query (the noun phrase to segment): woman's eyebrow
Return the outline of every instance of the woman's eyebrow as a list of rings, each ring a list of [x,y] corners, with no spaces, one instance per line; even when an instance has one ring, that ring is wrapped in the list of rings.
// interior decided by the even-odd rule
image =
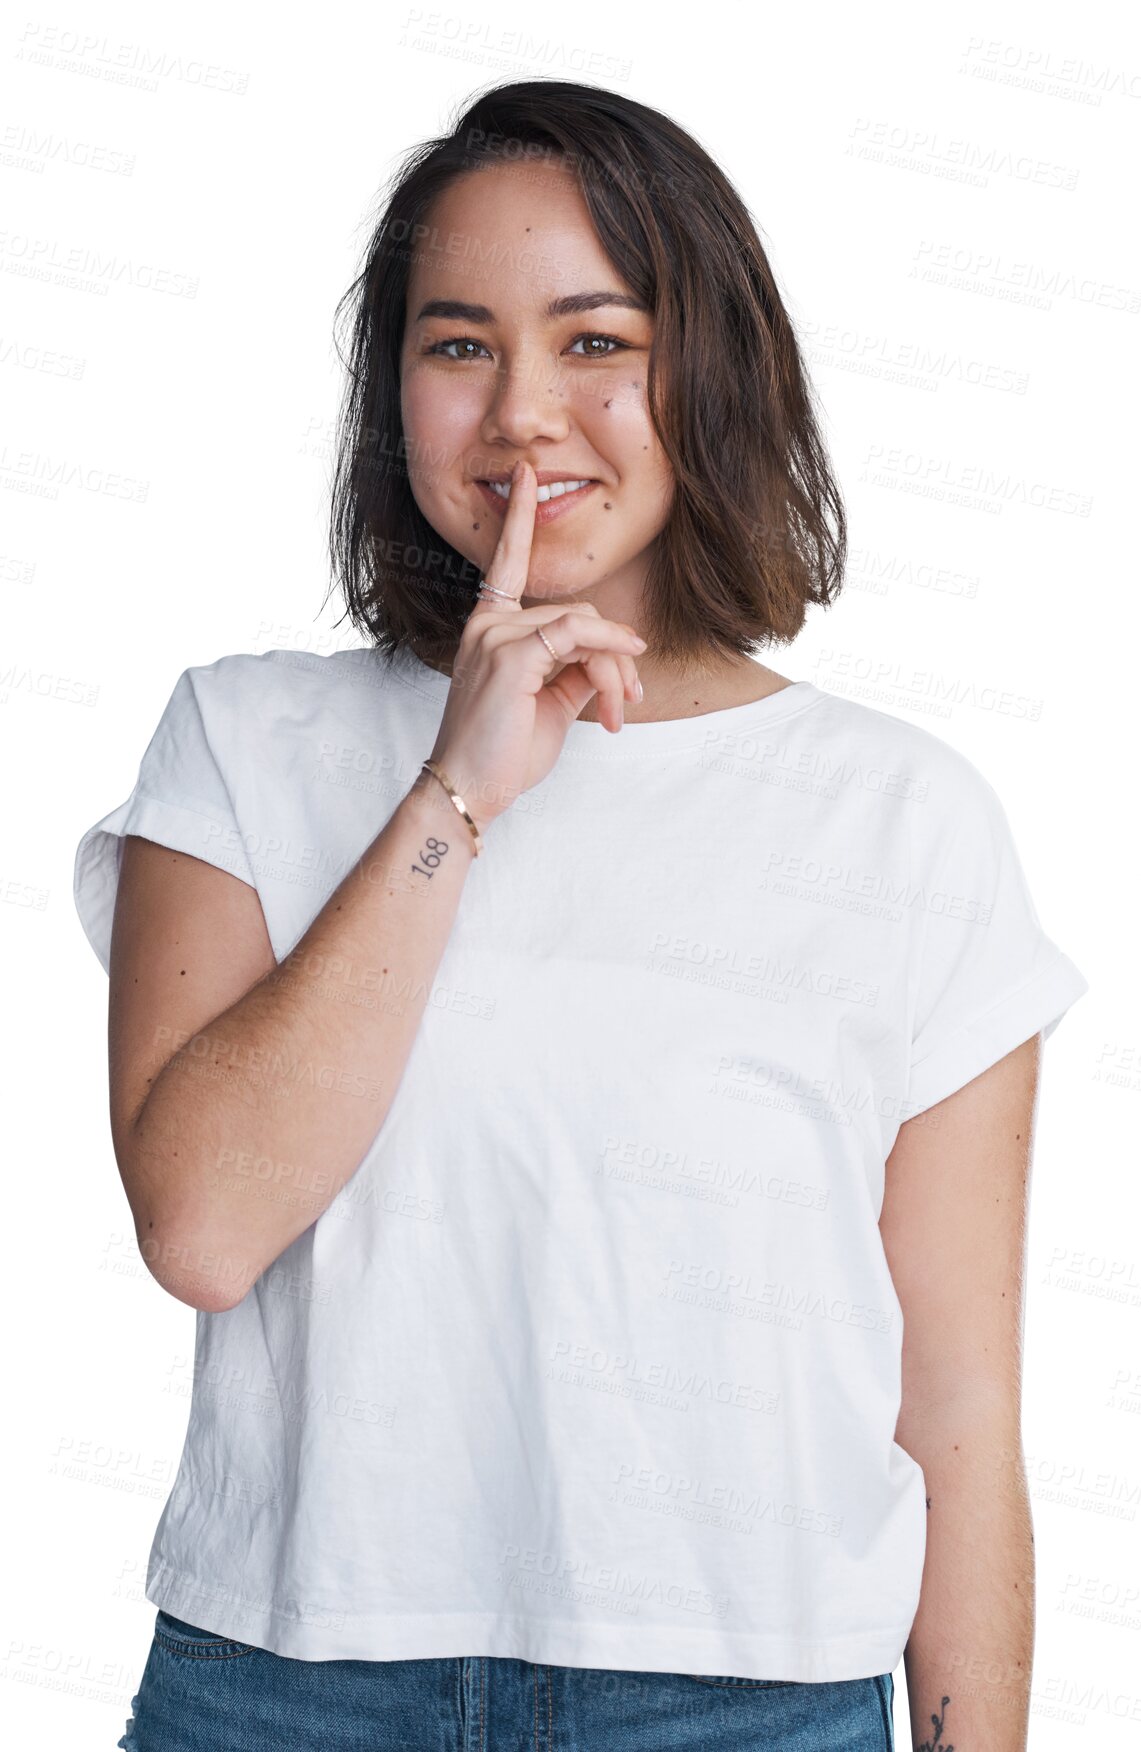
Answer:
[[[615,291],[597,291],[566,295],[552,300],[547,306],[545,314],[550,319],[582,313],[605,307],[627,308],[646,314],[651,314],[647,306],[637,297]],[[437,317],[461,320],[479,324],[489,324],[495,321],[493,313],[487,306],[446,299],[433,299],[424,304],[417,315],[416,321]]]

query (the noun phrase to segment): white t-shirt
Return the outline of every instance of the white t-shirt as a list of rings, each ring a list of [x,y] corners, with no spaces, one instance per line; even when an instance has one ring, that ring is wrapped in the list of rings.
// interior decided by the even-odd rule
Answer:
[[[620,731],[576,721],[552,772],[486,830],[395,1099],[368,1153],[337,1197],[231,1310],[197,1316],[194,1392],[181,1464],[153,1539],[145,1598],[181,1618],[291,1658],[499,1656],[566,1665],[808,1681],[853,1680],[897,1667],[918,1605],[927,1528],[922,1468],[899,1444],[902,1318],[879,1234],[885,1162],[901,1125],[1061,1018],[1088,982],[1040,927],[998,795],[967,758],[924,728],[800,681],[757,703]],[[76,851],[74,900],[105,969],[123,834],[138,834],[224,868],[258,890],[276,957],[285,957],[407,792],[432,746],[450,681],[416,659],[365,648],[318,657],[287,651],[232,655],[182,673],[144,756],[132,796],[86,832]],[[274,1165],[248,1161],[252,1193]]]

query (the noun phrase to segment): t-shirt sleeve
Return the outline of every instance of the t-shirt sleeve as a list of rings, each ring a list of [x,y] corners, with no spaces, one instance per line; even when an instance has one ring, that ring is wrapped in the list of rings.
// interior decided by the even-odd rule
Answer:
[[[105,970],[109,973],[112,922],[125,835],[134,834],[213,864],[257,888],[220,760],[218,745],[233,714],[220,706],[219,693],[233,677],[232,660],[223,658],[213,665],[187,669],[179,678],[142,758],[135,786],[127,800],[86,830],[78,844],[74,864],[73,897],[84,931]]]
[[[1048,1039],[1070,1006],[1090,988],[1080,969],[1043,931],[1003,806],[991,784],[966,761],[959,770],[961,780],[932,879],[923,886],[923,916],[911,1033],[910,1078],[904,1117],[910,1117],[944,1099],[1040,1031]]]

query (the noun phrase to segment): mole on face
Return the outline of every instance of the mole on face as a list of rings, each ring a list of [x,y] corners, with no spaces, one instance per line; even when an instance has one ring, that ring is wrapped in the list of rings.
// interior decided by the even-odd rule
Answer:
[[[480,525],[478,522],[473,524],[473,531],[477,531],[480,529]]]
[[[612,400],[606,400],[604,404],[605,409],[609,409],[612,405]]]
[[[588,561],[593,561],[594,557],[592,553],[587,553],[586,557]]]
[[[604,508],[609,511],[612,507],[611,502],[604,502]]]

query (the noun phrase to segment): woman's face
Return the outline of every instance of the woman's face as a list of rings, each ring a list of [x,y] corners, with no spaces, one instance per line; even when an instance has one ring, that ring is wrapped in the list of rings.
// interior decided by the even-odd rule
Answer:
[[[637,612],[650,551],[667,518],[674,478],[648,414],[646,395],[652,316],[613,300],[633,296],[602,250],[578,187],[567,174],[518,165],[481,170],[460,176],[434,204],[410,269],[401,373],[403,430],[411,491],[431,527],[484,573],[490,563],[503,526],[502,506],[478,482],[507,475],[519,457],[533,465],[540,479],[598,482],[579,496],[559,499],[559,516],[535,526],[526,603],[577,596],[591,600],[603,615],[632,619]],[[549,310],[553,301],[589,297],[590,309]]]

